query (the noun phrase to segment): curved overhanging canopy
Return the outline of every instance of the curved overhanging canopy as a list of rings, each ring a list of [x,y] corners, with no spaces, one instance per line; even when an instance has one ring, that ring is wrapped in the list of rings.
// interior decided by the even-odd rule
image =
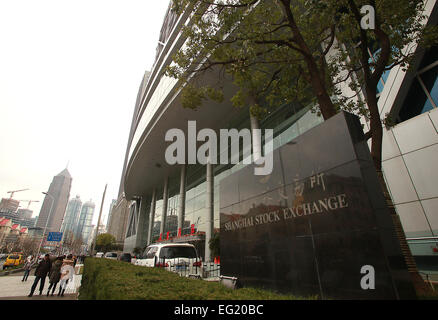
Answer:
[[[137,146],[133,146],[135,149],[128,161],[124,182],[124,188],[127,200],[131,200],[135,197],[152,194],[153,187],[158,189],[164,184],[165,177],[178,177],[180,173],[180,165],[169,165],[165,159],[165,154],[166,148],[172,143],[164,141],[166,133],[169,129],[176,128],[180,129],[184,132],[187,140],[187,128],[189,120],[195,120],[197,132],[204,128],[210,128],[217,132],[222,128],[228,128],[228,124],[242,113],[242,110],[235,107],[231,104],[230,99],[236,89],[233,85],[231,81],[225,81],[224,95],[224,99],[222,103],[211,101],[205,101],[203,105],[196,110],[183,108],[180,101],[179,93],[175,94],[169,103],[161,105],[156,112],[156,118],[153,117],[151,121],[147,126],[138,142]],[[202,76],[204,83],[213,83],[217,81],[217,72],[211,72]]]

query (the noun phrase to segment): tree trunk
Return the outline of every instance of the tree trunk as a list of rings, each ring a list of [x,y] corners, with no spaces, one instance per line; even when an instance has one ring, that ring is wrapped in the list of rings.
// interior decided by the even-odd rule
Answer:
[[[336,110],[330,97],[327,93],[327,89],[324,83],[325,79],[321,79],[321,74],[315,62],[310,60],[306,59],[310,75],[311,81],[311,86],[313,91],[317,98],[320,110],[324,120],[327,120],[336,114]]]
[[[292,1],[288,0],[280,0],[280,8],[284,13],[293,35],[293,41],[297,44],[302,55],[307,65],[309,73],[309,79],[308,80],[317,99],[322,116],[326,120],[330,118],[336,114],[336,110],[327,91],[325,82],[324,73],[319,69],[314,57],[305,40],[302,35],[300,30],[296,23],[295,19],[290,7]]]

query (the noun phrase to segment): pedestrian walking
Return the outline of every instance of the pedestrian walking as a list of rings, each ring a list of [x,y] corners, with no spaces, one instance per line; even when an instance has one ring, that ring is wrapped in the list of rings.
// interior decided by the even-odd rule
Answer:
[[[35,261],[35,260],[31,254],[26,260],[25,264],[24,265],[24,274],[22,280],[22,282],[27,281],[28,277],[33,265],[34,265]]]
[[[64,296],[64,293],[66,288],[69,281],[72,281],[74,272],[73,266],[73,260],[69,260],[73,257],[69,255],[66,260],[65,259],[61,268],[61,278],[58,296]]]
[[[31,291],[28,297],[32,297],[38,283],[40,280],[40,286],[39,290],[41,295],[44,288],[45,281],[46,275],[50,272],[51,266],[50,256],[51,255],[47,254],[43,257],[45,258],[40,262],[35,271],[35,276],[36,276],[33,284],[31,288]]]
[[[58,257],[52,265],[51,272],[50,270],[49,277],[50,284],[47,292],[47,296],[49,296],[51,288],[52,290],[51,296],[53,296],[57,285],[60,280],[61,275],[62,259],[61,257]]]

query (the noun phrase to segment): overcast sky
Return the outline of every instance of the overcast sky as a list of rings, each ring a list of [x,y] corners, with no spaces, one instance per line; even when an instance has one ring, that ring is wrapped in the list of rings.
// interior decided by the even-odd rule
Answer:
[[[68,169],[73,178],[70,198],[80,195],[83,202],[92,199],[96,205],[93,222],[97,223],[104,186],[109,183],[102,215],[106,220],[111,200],[117,196],[132,115],[139,86],[145,71],[152,68],[160,30],[169,1],[165,0],[7,0],[0,0],[0,197],[9,198],[7,191],[29,188],[31,190],[15,193],[14,200],[40,200],[31,204],[34,216],[38,215],[44,198],[42,191],[47,191],[54,176],[62,171],[69,161]],[[26,209],[27,202],[20,205]]]

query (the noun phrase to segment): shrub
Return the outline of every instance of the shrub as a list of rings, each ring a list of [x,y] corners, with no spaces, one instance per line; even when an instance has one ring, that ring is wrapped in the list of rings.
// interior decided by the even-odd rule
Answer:
[[[79,300],[139,300],[220,300],[290,300],[298,298],[290,295],[282,295],[272,292],[258,289],[246,288],[235,290],[230,289],[217,282],[211,282],[181,277],[174,273],[158,268],[148,268],[114,260],[89,258],[85,260],[85,264],[82,282],[79,292]]]

